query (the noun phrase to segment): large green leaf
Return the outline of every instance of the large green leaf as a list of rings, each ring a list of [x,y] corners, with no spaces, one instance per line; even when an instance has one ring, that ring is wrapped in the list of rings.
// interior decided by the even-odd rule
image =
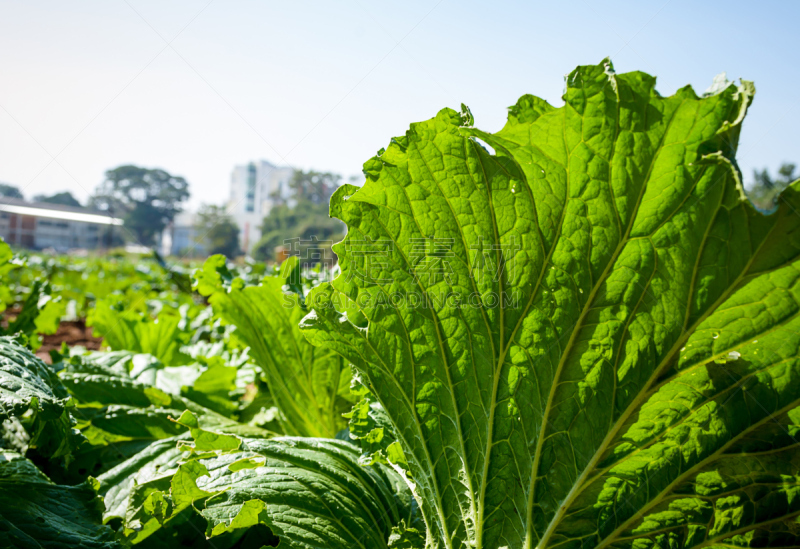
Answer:
[[[0,423],[15,418],[20,418],[31,437],[26,443],[37,448],[40,454],[49,457],[68,456],[81,439],[72,428],[72,420],[67,409],[72,403],[69,395],[53,371],[19,342],[16,338],[5,336],[0,338]]]
[[[62,380],[83,403],[122,404],[145,406],[149,403],[167,405],[172,401],[170,395],[182,395],[197,403],[229,416],[237,409],[237,403],[231,395],[237,390],[237,375],[242,374],[243,382],[247,380],[248,373],[231,366],[226,366],[221,358],[206,359],[207,367],[197,363],[183,366],[167,367],[151,355],[125,351],[90,353],[84,356],[75,356],[68,359],[61,374]]]
[[[20,416],[31,407],[48,418],[59,417],[69,403],[69,397],[54,371],[53,371],[27,349],[20,344],[19,340],[12,337],[0,337],[0,419],[6,419],[13,416]]]
[[[195,275],[197,290],[208,297],[215,313],[227,322],[236,326],[236,336],[250,347],[250,356],[264,371],[273,401],[280,413],[280,424],[287,435],[334,437],[338,431],[347,427],[342,414],[350,409],[353,399],[349,393],[350,370],[340,357],[334,353],[317,349],[308,343],[298,328],[298,323],[307,312],[299,295],[281,291],[287,280],[274,276],[265,277],[259,286],[246,286],[242,278],[234,278],[226,266],[224,256],[212,256]]]
[[[162,476],[170,477],[177,470],[177,466],[181,456],[181,452],[177,447],[177,442],[182,438],[173,438],[160,440],[151,444],[147,448],[114,467],[98,477],[100,484],[99,492],[105,499],[105,509],[104,518],[107,520],[115,517],[126,518],[131,490],[138,485],[143,485]]]
[[[107,518],[122,517],[130,540],[137,544],[157,532],[185,519],[185,511],[193,508],[207,520],[206,535],[213,539],[264,524],[281,539],[281,546],[301,549],[385,548],[393,526],[402,522],[411,524],[416,517],[410,491],[397,473],[385,465],[363,466],[358,463],[359,449],[351,443],[338,440],[286,437],[267,440],[235,437],[197,428],[197,418],[187,412],[178,421],[190,427],[194,443],[176,446],[174,438],[161,441],[100,477],[102,494],[106,496]]]
[[[215,375],[217,368],[211,368],[200,374],[191,369],[182,367],[165,367],[151,356],[124,352],[112,352],[73,356],[61,365],[60,378],[79,405],[72,411],[86,440],[76,451],[65,477],[53,479],[60,481],[72,481],[90,474],[97,476],[129,460],[138,459],[139,452],[149,452],[148,446],[160,440],[178,436],[186,430],[174,422],[187,410],[199,414],[202,428],[251,437],[268,437],[274,434],[254,426],[239,423],[204,406],[209,396],[217,398],[219,385],[213,376],[205,382],[197,383],[208,371]],[[182,390],[191,382],[195,385],[191,392]],[[179,380],[181,374],[189,376],[183,381]],[[205,397],[199,402],[192,397]]]
[[[201,461],[209,474],[197,484],[202,490],[213,494],[201,508],[201,514],[209,521],[208,532],[213,535],[263,522],[290,548],[385,548],[392,527],[402,519],[411,520],[410,492],[400,487],[401,480],[389,469],[383,466],[363,467],[358,464],[359,449],[345,441],[301,438],[279,438],[270,440],[244,440],[243,451]]]
[[[222,546],[264,526],[283,540],[282,544],[294,548],[385,547],[393,527],[399,524],[417,524],[417,516],[410,491],[398,473],[384,465],[361,466],[358,461],[360,450],[351,443],[338,440],[284,437],[271,439],[241,438],[228,429],[219,429],[205,416],[186,411],[176,421],[191,432],[176,437],[162,439],[100,476],[100,493],[106,500],[105,521],[122,518],[127,540],[135,544],[167,537],[165,531],[193,521],[187,514],[200,513],[208,523],[203,529],[213,541],[210,546]]]
[[[800,197],[797,183],[787,190],[776,213],[764,217],[745,198],[734,159],[741,124],[755,88],[747,81],[737,86],[718,80],[713,90],[699,98],[689,86],[666,98],[654,91],[655,78],[639,72],[618,75],[607,62],[574,70],[567,78],[563,107],[526,95],[510,111],[507,125],[495,135],[473,129],[470,112],[441,111],[435,118],[415,125],[364,166],[368,178],[362,190],[346,185],[333,196],[330,212],[348,224],[348,236],[337,248],[342,275],[308,297],[314,312],[304,322],[310,340],[345,355],[389,415],[407,459],[428,529],[428,544],[446,548],[649,547],[787,547],[800,545],[800,448],[795,435],[800,425]]]
[[[103,503],[96,493],[96,480],[75,486],[55,485],[28,460],[16,453],[0,450],[0,546],[27,549],[78,547],[89,549],[103,549],[120,547],[111,528],[101,525]]]

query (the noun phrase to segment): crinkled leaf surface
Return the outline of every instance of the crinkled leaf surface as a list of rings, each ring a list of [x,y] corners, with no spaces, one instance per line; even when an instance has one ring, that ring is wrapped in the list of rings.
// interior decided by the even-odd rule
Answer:
[[[268,276],[257,286],[246,286],[242,279],[232,277],[226,266],[224,256],[212,256],[195,274],[197,291],[209,297],[215,313],[225,321],[236,326],[236,336],[250,347],[250,356],[264,371],[273,401],[279,410],[282,429],[288,435],[332,437],[347,425],[341,414],[350,410],[353,399],[349,394],[350,370],[341,358],[334,353],[316,348],[308,343],[298,328],[298,323],[307,312],[302,306],[298,295],[283,292],[284,278]]]
[[[48,418],[59,417],[70,401],[69,396],[56,375],[50,368],[12,337],[0,337],[0,420],[20,415],[32,407]]]
[[[24,454],[27,450],[30,440],[30,436],[18,418],[14,417],[3,421],[0,425],[0,448],[11,450]]]
[[[428,544],[446,548],[553,547],[794,547],[800,544],[797,429],[800,425],[800,198],[797,183],[785,191],[777,212],[765,217],[745,200],[734,159],[741,123],[753,93],[752,84],[723,85],[700,98],[688,87],[667,98],[655,92],[655,78],[638,72],[616,75],[608,62],[577,69],[568,76],[563,106],[557,108],[536,97],[524,96],[510,111],[507,125],[495,135],[473,129],[471,115],[443,109],[434,119],[416,124],[365,165],[365,187],[342,187],[332,199],[331,213],[348,224],[348,236],[337,248],[342,275],[309,296],[314,312],[304,322],[312,342],[337,350],[351,362],[390,416],[409,464],[428,529]]]
[[[33,416],[25,421],[30,437],[29,444],[38,447],[40,454],[50,457],[68,456],[82,438],[72,428],[72,421],[67,409],[72,403],[69,395],[60,382],[55,372],[12,337],[0,337],[0,422],[21,416],[29,410],[33,411]]]
[[[0,450],[0,546],[27,549],[78,547],[89,549],[103,549],[120,547],[111,528],[102,525],[103,502],[97,495],[94,485],[89,483],[73,486],[56,485],[49,480],[34,464],[17,453]]]
[[[401,449],[397,443],[393,425],[380,404],[370,395],[366,393],[361,400],[354,405],[351,411],[345,415],[349,420],[349,438],[356,441],[361,448],[362,454],[360,460],[362,464],[370,464],[378,462],[386,464],[390,463],[403,471],[407,471],[407,465]]]
[[[305,438],[239,439],[234,447],[219,437],[216,448],[198,429],[192,429],[196,453],[185,444],[176,447],[176,442],[186,438],[159,440],[144,451],[100,477],[100,492],[106,499],[106,518],[123,517],[131,541],[139,543],[159,530],[162,524],[170,527],[182,518],[183,511],[192,507],[207,520],[206,534],[212,538],[267,525],[286,547],[309,549],[364,548],[385,548],[392,528],[401,522],[411,523],[416,517],[410,491],[397,473],[384,465],[363,466],[358,463],[359,448],[344,441]]]
[[[207,534],[212,537],[261,524],[268,526],[281,540],[281,546],[299,549],[385,548],[392,528],[403,520],[409,522],[414,518],[411,493],[396,473],[384,465],[363,466],[358,463],[359,449],[345,441],[304,438],[282,437],[269,440],[243,439],[239,451],[218,452],[216,456],[185,462],[172,472],[169,496],[176,510],[192,504],[208,521]]]
[[[209,533],[220,533],[229,528],[249,526],[262,520],[281,540],[281,544],[293,548],[385,548],[392,527],[402,519],[410,520],[409,494],[407,489],[396,492],[401,485],[392,471],[383,466],[363,467],[358,464],[358,448],[344,441],[296,438],[279,438],[270,440],[244,440],[243,447],[246,452],[226,455],[204,461],[210,476],[197,484],[205,491],[223,493],[208,499],[200,513],[209,520]],[[261,458],[261,464],[233,472],[231,465],[245,457]]]
[[[59,375],[62,382],[81,404],[104,405],[114,404],[144,407],[151,405],[175,406],[174,397],[154,386],[131,377],[128,372],[119,368],[119,363],[109,363],[103,360],[96,361],[91,359],[78,361],[69,365]],[[101,357],[102,353],[98,354],[93,356]]]
[[[237,408],[231,394],[237,387],[239,371],[236,367],[226,366],[219,357],[211,360],[207,367],[196,364],[180,366],[166,366],[151,355],[125,351],[91,353],[70,358],[64,365],[64,371],[61,375],[63,381],[83,403],[107,403],[143,405],[150,401],[154,404],[168,405],[172,399],[169,395],[182,395],[195,402],[228,416]]]
[[[103,517],[107,520],[114,517],[126,518],[131,490],[137,485],[143,485],[156,479],[163,478],[169,478],[177,469],[182,453],[177,447],[177,441],[188,438],[184,436],[176,438],[159,440],[151,444],[145,449],[123,462],[98,477],[100,484],[99,492],[105,499],[106,510]],[[168,480],[165,486],[170,486]]]
[[[175,421],[188,409],[199,416],[199,427],[242,436],[267,437],[274,434],[254,426],[243,424],[217,413],[186,397],[163,390],[172,387],[180,391],[181,383],[164,383],[160,375],[146,375],[155,363],[158,367],[156,373],[181,369],[177,367],[165,368],[147,355],[135,355],[124,352],[92,353],[86,356],[74,357],[62,364],[61,379],[78,403],[73,412],[87,441],[78,448],[67,479],[86,474],[98,476],[121,464],[126,467],[145,459],[138,454],[149,451],[148,446],[156,441],[180,435],[186,430]],[[154,386],[142,380],[150,380],[159,386]],[[135,379],[130,375],[139,371],[139,376]],[[127,497],[128,484],[122,497]],[[203,394],[199,389],[195,394]]]

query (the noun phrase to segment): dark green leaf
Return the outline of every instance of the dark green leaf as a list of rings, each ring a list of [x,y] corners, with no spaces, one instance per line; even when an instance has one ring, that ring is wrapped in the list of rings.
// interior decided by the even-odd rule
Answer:
[[[67,409],[72,403],[68,394],[53,371],[14,338],[10,337],[0,337],[0,422],[14,417],[21,418],[29,409],[32,413],[32,417],[24,419],[30,438],[26,443],[37,448],[40,454],[47,457],[68,456],[80,441],[80,437],[72,428],[72,421]]]
[[[0,546],[27,549],[78,547],[89,549],[104,549],[121,547],[115,540],[114,532],[108,527],[102,525],[103,501],[97,496],[95,480],[76,486],[55,485],[28,460],[16,453],[0,450]]]

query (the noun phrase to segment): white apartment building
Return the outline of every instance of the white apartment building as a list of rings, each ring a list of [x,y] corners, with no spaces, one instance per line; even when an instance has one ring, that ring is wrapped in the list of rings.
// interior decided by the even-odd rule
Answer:
[[[232,174],[229,200],[227,210],[240,229],[241,248],[248,254],[261,237],[261,227],[263,219],[275,205],[289,200],[291,193],[289,187],[294,171],[291,167],[279,167],[263,160],[235,167]]]
[[[203,242],[203,235],[197,226],[199,219],[197,214],[189,212],[182,212],[177,214],[173,220],[165,229],[161,237],[160,246],[161,254],[165,256],[186,257],[190,258],[204,256],[206,253],[206,247]]]
[[[44,203],[33,203],[5,197],[0,199],[0,235],[8,244],[33,249],[52,248],[62,252],[72,249],[93,249],[107,245],[110,240],[110,230],[123,224],[122,220],[88,209]]]

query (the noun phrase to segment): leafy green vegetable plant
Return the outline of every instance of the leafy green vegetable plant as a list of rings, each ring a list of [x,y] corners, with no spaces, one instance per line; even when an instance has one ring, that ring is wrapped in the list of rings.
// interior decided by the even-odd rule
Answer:
[[[88,324],[94,327],[94,335],[103,338],[104,344],[113,351],[125,350],[152,355],[167,365],[184,365],[189,358],[180,351],[182,344],[187,343],[188,335],[181,332],[179,325],[182,319],[174,314],[159,314],[157,319],[153,320],[147,316],[125,308],[126,301],[119,296],[114,296],[99,300],[89,315]]]
[[[299,277],[299,265],[296,258],[290,258],[281,269],[283,276],[266,276],[256,285],[247,285],[243,279],[233,275],[227,267],[225,256],[217,255],[208,259],[203,267],[195,273],[195,287],[201,295],[207,296],[216,314],[225,321],[236,326],[235,336],[249,347],[249,355],[263,370],[272,399],[279,412],[280,425],[286,435],[332,437],[347,426],[342,414],[350,410],[354,399],[350,392],[350,368],[336,353],[315,348],[306,341],[298,326],[299,322],[308,311],[305,307]]]
[[[31,286],[24,300],[20,305],[20,310],[13,320],[9,320],[7,328],[0,327],[0,335],[12,335],[21,333],[28,337],[30,346],[37,349],[42,342],[37,334],[51,334],[56,332],[61,318],[64,314],[66,305],[59,296],[54,296],[50,282],[37,278],[31,281]],[[0,276],[4,281],[16,270],[25,265],[24,261],[15,257],[9,246],[0,237]],[[6,284],[0,284],[0,313],[4,312],[9,304],[13,303],[15,295]]]
[[[0,449],[0,547],[39,547],[43,548],[72,547],[111,548],[118,547],[113,531],[100,523],[104,503],[97,495],[97,482],[90,479],[76,486],[56,485],[23,454],[33,447],[42,457],[71,459],[74,450],[84,438],[72,429],[73,421],[68,409],[75,405],[55,374],[16,339],[0,336],[0,429],[5,448]],[[12,428],[14,443],[8,445]]]
[[[330,283],[303,280],[294,258],[277,277],[252,264],[232,273],[223,257],[213,257],[193,276],[194,287],[213,307],[188,294],[186,272],[161,265],[162,272],[123,262],[18,261],[0,241],[0,300],[31,305],[15,328],[35,334],[58,319],[34,293],[34,282],[78,311],[96,302],[92,319],[113,351],[51,353],[56,365],[48,366],[30,352],[25,335],[0,338],[0,546],[175,547],[239,548],[265,545],[304,549],[590,549],[800,547],[800,181],[787,186],[773,214],[760,214],[745,197],[735,159],[739,132],[755,90],[750,82],[734,85],[721,77],[700,97],[689,86],[666,98],[655,92],[655,78],[642,73],[616,74],[608,61],[569,74],[562,107],[525,95],[509,111],[508,124],[496,134],[478,130],[467,107],[418,123],[365,164],[365,187],[342,186],[331,199],[331,214],[348,224],[347,237],[336,246],[341,274]],[[268,408],[277,410],[277,435]]]
[[[264,523],[282,540],[280,544],[292,548],[343,547],[384,548],[393,526],[402,520],[413,521],[414,509],[410,492],[396,472],[383,465],[363,466],[358,463],[358,448],[346,441],[293,437],[278,437],[270,440],[221,435],[199,428],[195,415],[186,411],[178,421],[191,429],[193,444],[184,447],[190,454],[161,468],[157,476],[135,487],[130,502],[143,501],[141,512],[127,515],[152,523],[158,520],[166,524],[192,505],[207,520],[206,535],[211,538]]]
[[[428,548],[787,547],[800,545],[800,446],[796,438],[800,422],[800,238],[798,183],[787,188],[774,215],[763,216],[746,200],[734,158],[742,122],[755,90],[750,82],[734,85],[721,79],[702,97],[688,87],[667,98],[655,92],[655,78],[639,72],[616,74],[608,62],[578,68],[567,77],[564,107],[555,107],[534,96],[523,96],[510,110],[507,126],[493,135],[476,129],[469,111],[442,110],[434,119],[418,123],[365,164],[365,187],[342,186],[331,200],[331,213],[349,225],[346,239],[336,247],[342,274],[308,296],[313,312],[303,321],[306,334],[314,344],[342,353],[386,411],[404,454],[427,529]]]
[[[48,458],[69,457],[81,440],[81,436],[72,428],[73,422],[68,409],[74,406],[74,402],[56,375],[25,347],[20,343],[23,338],[0,337],[0,429],[4,440],[18,439],[13,449],[25,451],[30,447],[36,448],[41,455]]]

